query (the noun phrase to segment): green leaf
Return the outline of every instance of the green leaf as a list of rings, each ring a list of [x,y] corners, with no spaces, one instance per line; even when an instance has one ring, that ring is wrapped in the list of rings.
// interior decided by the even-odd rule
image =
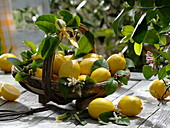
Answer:
[[[93,49],[94,45],[94,37],[93,33],[92,33],[89,31],[87,31],[80,39],[78,44],[79,46],[80,47],[75,49],[75,55],[74,53],[75,58],[81,57],[82,56],[88,53]]]
[[[22,51],[20,54],[23,60],[30,60],[32,57],[33,53],[29,51]]]
[[[170,55],[168,53],[161,51],[155,50],[160,54],[166,59],[170,61]]]
[[[47,34],[49,33],[53,33],[57,32],[57,30],[55,24],[45,21],[38,21],[34,24],[36,24],[36,26]]]
[[[158,44],[159,43],[159,39],[157,35],[155,30],[148,30],[146,34],[145,38],[143,42],[146,43],[154,45],[152,44]]]
[[[160,12],[160,16],[166,18],[166,19],[170,18],[169,14],[170,10],[169,5],[170,7],[170,1],[168,0],[155,0],[155,5],[159,7],[160,7],[162,8],[158,8],[159,12]]]
[[[114,31],[110,29],[101,29],[95,33],[94,34],[95,37],[101,37],[112,36],[114,33]]]
[[[60,91],[63,95],[64,99],[67,99],[69,94],[70,90],[68,86],[68,82],[67,78],[63,77],[64,78],[60,78],[58,82],[59,82],[59,89]]]
[[[43,56],[41,57],[45,58],[49,56],[52,55],[58,46],[59,42],[60,44],[59,37],[55,36],[56,37],[48,37],[44,38],[40,45],[39,46],[37,54],[37,56]]]
[[[128,117],[123,115],[121,117],[120,115],[118,119],[116,119],[115,123],[119,125],[123,125],[127,126],[130,125],[130,121]]]
[[[86,85],[92,85],[96,84],[96,81],[92,79],[92,78],[87,75],[86,77],[85,84]]]
[[[121,70],[118,71],[114,74],[118,74],[122,76],[127,76],[128,75],[127,71]]]
[[[125,13],[132,9],[132,7],[128,7],[128,8],[123,9],[115,19],[112,24],[113,29],[116,36],[118,36],[119,32],[118,30],[119,24],[120,21]]]
[[[113,111],[109,111],[107,112],[101,113],[98,118],[98,122],[101,124],[107,124],[111,121],[110,120],[109,118],[114,116],[113,113]]]
[[[170,64],[169,64],[167,65],[166,66],[166,71],[167,75],[169,75],[170,77]]]
[[[164,34],[170,32],[170,25],[164,28],[164,29],[160,31],[160,34]]]
[[[60,43],[58,47],[58,49],[63,51],[66,50],[70,50],[70,48],[66,45],[65,45],[62,43]]]
[[[57,13],[61,16],[63,16],[63,20],[67,23],[73,18],[73,16],[69,11],[65,10],[62,10]]]
[[[140,0],[140,3],[142,7],[153,7],[154,5],[154,0]]]
[[[65,122],[71,119],[72,118],[72,114],[68,112],[64,113],[63,115],[56,117],[56,122]]]
[[[120,114],[113,111],[109,111],[107,112],[101,113],[98,118],[98,122],[102,124],[107,124],[111,122],[111,123],[115,123],[119,125],[123,125],[127,126],[130,125],[130,121],[129,118],[123,115],[120,115]]]
[[[36,53],[36,45],[32,42],[25,40],[22,42],[29,47],[33,53]]]
[[[134,50],[136,54],[136,55],[140,56],[142,51],[143,46],[142,42],[141,44],[135,43],[134,44]]]
[[[125,43],[129,41],[131,37],[131,35],[127,36],[126,36],[120,40],[120,43]]]
[[[76,16],[70,20],[67,24],[67,27],[76,28],[78,28],[80,25],[80,20],[79,16]]]
[[[152,70],[152,67],[148,65],[144,65],[142,69],[143,74],[146,79],[150,79],[151,77],[157,73],[158,69],[156,69]]]
[[[133,31],[134,31],[134,27],[130,25],[127,25],[123,27],[121,31],[124,36],[127,36],[132,35]]]
[[[149,23],[152,19],[153,21],[154,16],[157,14],[157,10],[148,10],[146,16],[147,23],[148,21]]]
[[[135,23],[137,23],[141,17],[141,11],[137,11],[134,15],[134,19]]]
[[[107,95],[109,95],[113,93],[117,90],[118,86],[118,82],[115,80],[113,79],[115,78],[109,78],[106,82],[105,88],[106,94]]]
[[[80,118],[78,114],[74,114],[75,119],[82,125],[83,125],[83,126],[87,124],[87,121],[83,119]]]
[[[109,70],[109,66],[106,60],[104,59],[99,59],[95,61],[92,66],[91,71],[92,72],[98,68],[103,67]]]
[[[162,35],[158,34],[159,41],[164,45],[166,45],[167,44],[167,40],[165,35]]]
[[[125,77],[122,77],[118,78],[119,82],[125,85],[129,84],[128,83],[128,79]]]
[[[130,68],[135,67],[135,66],[132,60],[128,58],[125,58],[126,62],[126,69]]]
[[[23,63],[18,59],[16,58],[7,58],[8,61],[14,65],[17,69],[21,71],[23,69],[19,66]]]
[[[46,14],[39,16],[36,21],[36,23],[40,21],[45,21],[50,23],[55,24],[55,22],[58,18],[56,15],[52,14]]]
[[[132,38],[136,43],[141,44],[143,41],[146,35],[147,29],[147,28],[146,13],[144,13],[139,20],[136,26],[135,25],[135,29],[131,37],[132,37]]]
[[[163,67],[159,70],[158,75],[159,80],[160,80],[166,77],[167,73],[166,72],[166,67]]]
[[[43,65],[43,59],[37,59],[32,62],[32,67],[33,71],[36,71],[36,68],[41,68]]]
[[[20,72],[18,72],[15,76],[15,80],[17,81],[21,81],[28,77],[30,75],[22,71]]]

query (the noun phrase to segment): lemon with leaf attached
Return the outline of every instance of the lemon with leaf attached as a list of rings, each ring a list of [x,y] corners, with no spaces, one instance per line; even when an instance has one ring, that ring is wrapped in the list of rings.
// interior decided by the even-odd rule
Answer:
[[[124,96],[118,103],[118,107],[120,111],[123,115],[129,116],[133,116],[137,115],[142,111],[143,107],[142,102],[138,97],[130,95],[126,96]]]
[[[97,98],[93,100],[92,100],[88,106],[88,112],[91,117],[95,119],[98,119],[99,115],[102,113],[109,111],[114,111],[115,107],[111,101],[105,98]]]
[[[0,58],[0,70],[4,71],[5,72],[11,72],[11,68],[13,64],[6,59],[9,58],[17,58],[14,54],[10,53],[5,53],[1,55]]]
[[[110,56],[107,60],[107,61],[109,65],[110,71],[111,69],[111,74],[114,75],[117,71],[122,70],[124,70],[126,67],[126,61],[123,54],[114,54]]]
[[[149,89],[151,95],[155,98],[161,99],[161,96],[162,98],[163,99],[169,96],[170,94],[170,92],[168,92],[162,97],[163,94],[165,93],[166,89],[165,83],[161,80],[155,79],[157,80],[155,80],[152,82],[151,83]],[[169,83],[167,81],[164,82]]]

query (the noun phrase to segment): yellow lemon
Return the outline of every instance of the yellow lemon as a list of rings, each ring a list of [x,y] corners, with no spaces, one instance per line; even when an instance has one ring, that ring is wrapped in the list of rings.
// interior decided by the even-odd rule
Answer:
[[[64,56],[60,55],[56,55],[53,62],[53,73],[57,75],[58,75],[59,70],[61,66],[65,61],[66,63],[66,58],[65,60]]]
[[[109,72],[110,71],[105,68],[101,67],[102,68],[98,68],[92,72],[90,77],[96,81],[96,82],[100,82],[108,80],[111,76],[111,73]]]
[[[130,116],[134,116],[139,114],[142,110],[143,109],[142,102],[138,97],[130,95],[126,96],[125,96],[119,101],[118,105],[118,109],[119,107],[120,111],[123,115]]]
[[[3,84],[3,85],[1,89],[1,94],[3,97],[5,99],[9,101],[13,101],[17,99],[21,94],[21,91],[20,93],[19,89],[12,85],[8,84]]]
[[[78,77],[80,74],[80,68],[79,64],[77,60],[70,60],[68,61],[67,61],[61,65],[59,72],[59,78],[64,77],[71,77],[78,78]]]
[[[124,70],[126,66],[126,61],[123,54],[114,54],[108,58],[107,61],[109,65],[110,71],[111,69],[111,74],[113,75],[119,70]]]
[[[90,75],[91,74],[91,70],[93,63],[98,59],[94,58],[85,58],[87,59],[83,59],[80,63],[80,74],[85,75]]]
[[[67,61],[70,60],[74,60],[74,59],[73,55],[65,55],[64,57]]]
[[[58,55],[60,55],[65,56],[65,55],[64,51],[58,51]]]
[[[86,79],[86,75],[81,75],[77,78],[80,80],[84,80],[85,82]]]
[[[151,83],[149,88],[150,92],[151,95],[156,98],[160,99],[164,93],[166,89],[166,87],[163,81],[161,80],[157,80],[159,79],[155,80]],[[170,92],[167,92],[163,97],[163,99],[169,96],[167,95],[170,95]]]
[[[92,100],[88,106],[88,112],[91,117],[95,119],[98,119],[98,116],[102,113],[109,111],[114,111],[115,107],[111,101],[105,98],[97,98],[93,100]]]
[[[84,56],[83,55],[83,59],[88,58],[98,58],[96,59],[105,58],[101,55],[99,55],[95,53],[90,53],[88,54]]]
[[[42,69],[40,68],[36,68],[35,77],[42,78]]]
[[[10,58],[17,58],[14,54],[10,53],[5,53],[1,55],[0,58],[0,70],[4,71],[5,72],[11,72],[11,70],[12,64],[7,60],[5,59]]]
[[[1,95],[2,83],[0,83],[0,84],[0,96],[3,96]]]

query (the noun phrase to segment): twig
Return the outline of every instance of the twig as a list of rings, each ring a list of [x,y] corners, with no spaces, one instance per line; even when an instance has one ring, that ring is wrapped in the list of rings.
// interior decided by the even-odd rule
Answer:
[[[167,84],[165,80],[163,79],[162,79],[166,87],[167,86],[168,86],[162,96],[161,97],[160,99],[163,99],[164,95],[168,92],[170,88],[170,84],[168,85]]]

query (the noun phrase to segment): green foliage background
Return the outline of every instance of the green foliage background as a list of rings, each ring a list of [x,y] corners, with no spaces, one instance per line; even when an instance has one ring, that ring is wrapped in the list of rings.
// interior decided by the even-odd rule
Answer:
[[[136,67],[131,71],[142,71],[142,68],[145,63],[145,56],[147,49],[151,50],[153,48],[158,47],[159,42],[165,42],[165,37],[169,37],[169,19],[170,19],[169,15],[170,9],[169,11],[170,1],[168,0],[91,0],[93,1],[87,0],[50,0],[51,13],[56,15],[59,10],[69,10],[72,14],[76,13],[80,18],[82,23],[83,23],[93,32],[94,32],[97,49],[97,53],[104,55],[106,58],[112,54],[117,53],[122,51],[126,57],[131,58],[134,62]],[[22,10],[14,10],[15,21],[17,22],[17,28],[28,28],[32,29],[34,25],[33,26],[34,21],[32,19],[33,16],[36,17],[38,13],[37,8],[27,8]],[[132,35],[125,36],[121,31],[125,25],[130,25],[139,29],[133,33],[133,37]],[[139,43],[143,44],[142,54],[138,55],[135,54],[133,41]],[[138,22],[140,18],[145,12],[147,14],[142,21],[140,26],[136,27]],[[139,37],[136,35],[140,35]],[[170,42],[166,42],[167,44]]]

